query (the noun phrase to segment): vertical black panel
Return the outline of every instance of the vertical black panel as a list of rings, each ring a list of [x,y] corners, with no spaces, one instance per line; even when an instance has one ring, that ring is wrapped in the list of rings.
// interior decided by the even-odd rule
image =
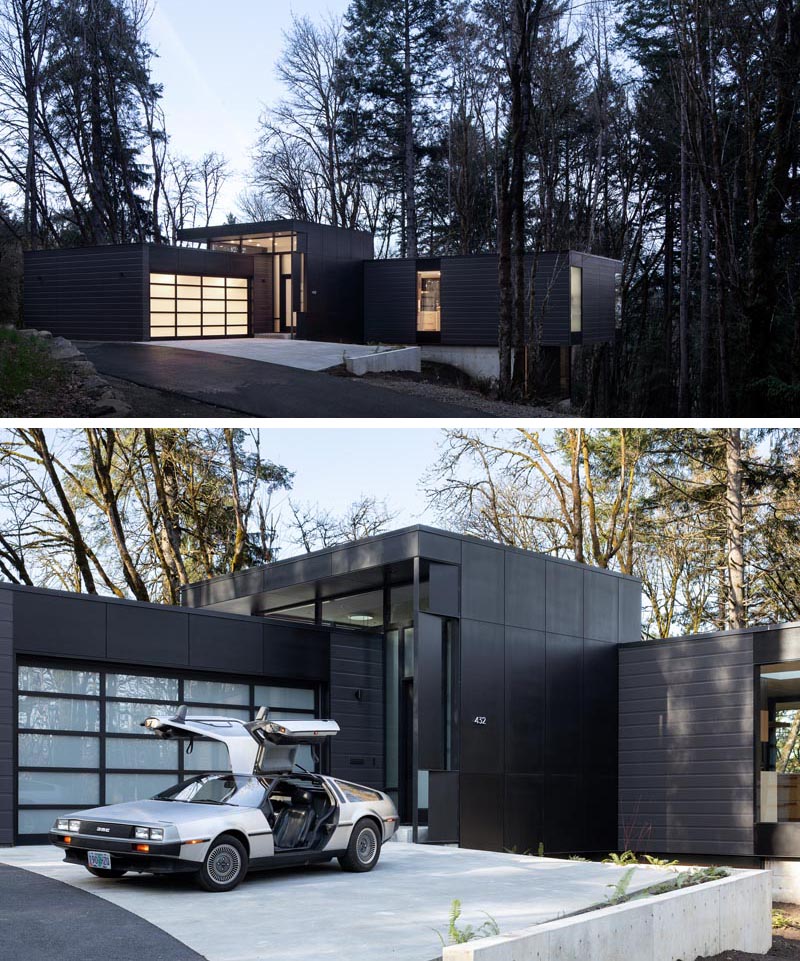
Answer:
[[[619,579],[598,570],[593,570],[586,568],[583,573],[584,609],[584,636],[605,641],[616,642],[618,638],[619,594]]]
[[[418,736],[418,769],[423,770],[444,768],[444,696],[442,619],[420,612],[415,640],[416,652],[416,662],[414,683],[417,706]]]
[[[583,579],[584,569],[581,565],[552,561],[548,560],[546,578],[547,601],[546,616],[546,630],[550,632],[578,637],[583,636],[584,620],[583,595]]]
[[[544,779],[543,775],[507,775],[505,781],[504,849],[521,853],[537,854],[540,842],[544,841],[543,825]]]
[[[364,337],[367,342],[380,341],[392,343],[416,343],[416,262],[412,260],[383,260],[364,263],[363,271],[364,281]]]
[[[263,618],[263,671],[269,677],[302,680],[327,680],[329,675],[329,635],[324,631],[300,625],[283,625]]]
[[[251,622],[220,616],[198,615],[188,617],[189,631],[189,663],[191,667],[230,673],[262,675],[263,671],[263,660],[262,625],[255,618]]]
[[[462,591],[462,617],[502,624],[504,620],[504,574],[505,552],[498,548],[465,541],[462,547]]]
[[[584,811],[582,778],[577,774],[551,774],[546,775],[543,835],[545,854],[560,854],[587,850],[584,833]]]
[[[13,702],[16,679],[14,675],[13,636],[13,605],[15,593],[0,586],[0,845],[12,844],[14,837],[14,741],[17,723],[13,717]]]
[[[568,774],[574,773],[581,757],[581,708],[583,677],[583,641],[577,638],[547,633],[546,641],[546,691],[547,741],[545,759],[546,768],[549,772]]]
[[[532,631],[514,627],[505,627],[505,711],[506,715],[505,736],[505,771],[510,774],[533,774],[543,771],[546,722],[545,715],[545,633],[538,631]]]
[[[617,770],[618,694],[618,654],[616,645],[596,641],[587,638],[584,642],[584,677],[582,707],[582,737],[584,770],[615,777]]]
[[[188,614],[180,610],[156,607],[151,605],[119,604],[108,604],[107,609],[107,657],[117,660],[125,660],[146,664],[150,662],[179,666],[189,667]]]
[[[273,255],[262,254],[253,257],[253,273],[251,303],[252,310],[251,327],[253,334],[270,333],[274,332],[274,272]]]
[[[618,641],[625,643],[641,639],[642,621],[642,594],[640,581],[628,577],[619,579],[619,628]]]
[[[432,771],[429,773],[428,830],[427,841],[442,843],[457,843],[459,839],[459,773],[452,771]]]
[[[546,596],[546,560],[542,557],[508,549],[505,553],[505,620],[507,624],[532,629],[545,630]]]
[[[348,633],[332,633],[330,638],[331,652],[330,687],[331,716],[340,724],[340,732],[332,741],[330,750],[331,774],[380,789],[384,787],[384,708],[383,645],[380,637]]]
[[[460,651],[461,699],[461,716],[460,763],[462,772],[502,773],[504,766],[504,627],[484,622],[462,620]]]
[[[449,617],[458,617],[460,610],[460,570],[458,565],[431,563],[428,566],[429,583],[428,592],[428,610],[433,613]]]
[[[503,779],[502,775],[477,774],[462,774],[460,778],[460,847],[481,850],[501,851],[503,844]]]
[[[583,826],[584,832],[582,850],[596,854],[606,854],[619,849],[617,838],[617,812],[618,796],[616,775],[608,776],[587,772],[583,777],[582,803],[583,811]],[[641,844],[634,842],[634,847],[641,851]]]

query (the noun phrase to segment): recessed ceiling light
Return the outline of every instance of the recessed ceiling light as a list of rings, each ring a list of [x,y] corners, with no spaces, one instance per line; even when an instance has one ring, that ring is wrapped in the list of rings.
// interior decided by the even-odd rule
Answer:
[[[350,621],[362,623],[372,621],[373,619],[372,615],[368,614],[361,614],[357,613],[355,614],[351,614],[347,617]]]

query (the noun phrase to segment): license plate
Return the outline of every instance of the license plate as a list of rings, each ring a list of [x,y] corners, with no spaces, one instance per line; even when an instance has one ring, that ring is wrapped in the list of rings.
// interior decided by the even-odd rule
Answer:
[[[111,870],[111,857],[109,853],[103,852],[90,852],[88,854],[88,865],[95,868],[107,870]]]

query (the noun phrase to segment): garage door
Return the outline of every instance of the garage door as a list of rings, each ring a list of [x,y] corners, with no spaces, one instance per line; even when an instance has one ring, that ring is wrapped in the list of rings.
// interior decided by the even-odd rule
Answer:
[[[258,707],[264,705],[280,717],[314,716],[317,705],[315,689],[252,683],[235,679],[166,675],[145,675],[114,667],[114,671],[73,669],[34,663],[18,667],[18,839],[33,840],[47,832],[57,816],[79,808],[146,798],[199,771],[225,770],[227,766],[223,745],[198,743],[188,755],[178,742],[162,741],[140,728],[141,721],[150,714],[170,712],[185,702],[192,712],[252,719]],[[309,748],[298,750],[297,763],[310,770],[314,767]]]
[[[249,281],[244,278],[181,275],[150,273],[150,335],[152,339],[161,339],[213,337],[247,337],[249,330]]]

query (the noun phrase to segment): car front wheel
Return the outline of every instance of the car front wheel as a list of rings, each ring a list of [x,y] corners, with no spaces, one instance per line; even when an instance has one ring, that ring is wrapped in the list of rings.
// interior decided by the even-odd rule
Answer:
[[[346,854],[338,859],[341,866],[345,871],[362,872],[370,871],[377,863],[380,855],[381,845],[381,840],[377,826],[370,820],[365,819],[357,823],[351,835]]]
[[[118,879],[124,876],[127,872],[126,870],[112,869],[102,869],[86,866],[89,873],[96,877],[106,879]]]
[[[222,835],[211,844],[197,877],[198,883],[206,890],[214,892],[228,891],[236,887],[244,877],[247,871],[248,861],[246,851],[239,840],[229,835]]]

